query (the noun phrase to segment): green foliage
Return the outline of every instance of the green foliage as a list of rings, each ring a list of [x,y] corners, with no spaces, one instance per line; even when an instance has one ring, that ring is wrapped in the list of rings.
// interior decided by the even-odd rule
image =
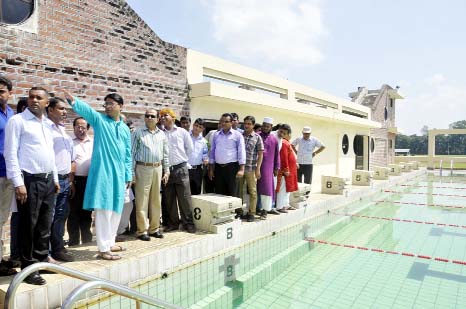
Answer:
[[[466,155],[466,135],[437,135],[435,143],[436,155]],[[396,136],[395,148],[410,149],[410,153],[413,155],[424,155],[428,154],[428,136],[424,134],[420,136],[416,135],[403,135],[401,134]],[[449,125],[449,128],[454,129],[466,129],[466,120],[462,120],[454,122]],[[427,133],[427,126],[424,126],[421,131]]]

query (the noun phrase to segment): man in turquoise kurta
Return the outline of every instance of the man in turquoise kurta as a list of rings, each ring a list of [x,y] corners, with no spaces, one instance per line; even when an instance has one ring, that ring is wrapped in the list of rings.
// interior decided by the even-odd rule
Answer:
[[[110,251],[122,251],[121,247],[115,245],[114,241],[124,202],[124,195],[126,187],[132,180],[131,137],[129,129],[121,119],[120,112],[124,100],[117,94],[110,94],[105,99],[105,114],[99,113],[87,104],[65,92],[68,100],[72,106],[74,111],[84,118],[94,129],[94,145],[84,200],[84,210],[96,210],[96,238],[101,258],[112,260],[121,258]]]

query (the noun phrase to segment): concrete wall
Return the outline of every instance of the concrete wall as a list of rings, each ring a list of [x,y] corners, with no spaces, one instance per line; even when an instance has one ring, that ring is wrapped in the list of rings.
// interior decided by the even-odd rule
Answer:
[[[378,123],[370,120],[345,114],[341,110],[348,109],[370,117],[370,109],[361,105],[331,95],[266,73],[194,51],[188,49],[188,81],[190,85],[191,115],[193,119],[199,117],[216,121],[223,112],[237,112],[242,120],[247,115],[253,115],[257,122],[262,122],[264,117],[273,117],[275,123],[287,123],[291,125],[293,138],[300,136],[303,126],[312,126],[313,134],[325,144],[326,150],[315,158],[314,165],[313,191],[320,191],[321,175],[339,175],[345,177],[351,177],[351,172],[355,167],[355,155],[353,149],[353,140],[356,135],[369,136],[370,128],[381,127]],[[296,92],[312,100],[328,107],[326,108],[301,103],[296,100]],[[349,142],[349,149],[348,154],[344,155],[342,149],[342,139],[344,134],[348,134]],[[265,89],[281,94],[275,96],[251,90],[255,88]],[[204,75],[213,76],[228,82],[215,81],[205,82]]]

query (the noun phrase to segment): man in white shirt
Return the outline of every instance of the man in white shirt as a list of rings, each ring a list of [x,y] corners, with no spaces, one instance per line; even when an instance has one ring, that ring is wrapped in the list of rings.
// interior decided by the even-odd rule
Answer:
[[[55,206],[50,238],[51,250],[51,257],[56,260],[67,262],[75,261],[73,256],[66,252],[63,239],[65,228],[65,223],[67,219],[69,211],[69,206],[68,199],[70,192],[74,192],[72,165],[74,165],[75,155],[74,147],[72,138],[65,132],[64,122],[67,117],[66,103],[62,98],[54,97],[49,99],[49,104],[47,108],[47,112],[48,118],[52,121],[51,128],[54,145],[55,159],[60,187],[60,192],[56,197]]]
[[[305,126],[302,132],[302,136],[295,139],[292,143],[293,150],[297,153],[297,161],[299,166],[298,171],[298,182],[302,182],[302,178],[304,177],[304,183],[311,184],[312,180],[313,167],[312,160],[314,156],[320,153],[325,149],[325,145],[319,140],[311,135],[312,130],[309,126]]]
[[[206,168],[209,161],[208,153],[207,140],[201,135],[205,128],[205,121],[201,118],[197,118],[194,123],[192,131],[190,133],[193,143],[193,151],[189,157],[188,164],[189,162],[189,174],[191,194],[196,195],[201,194],[202,190],[202,184],[203,172],[204,168]]]
[[[92,211],[83,209],[84,197],[93,149],[93,139],[87,135],[90,126],[84,118],[79,117],[73,120],[73,128],[75,137],[73,140],[75,152],[76,153],[74,175],[74,195],[71,196],[70,201],[70,211],[67,222],[67,229],[69,237],[69,246],[76,246],[81,243],[84,244],[92,241],[91,225],[92,223]]]
[[[50,231],[53,215],[55,196],[60,190],[53,146],[53,139],[49,121],[44,115],[45,109],[49,103],[49,95],[46,89],[39,87],[34,87],[29,90],[28,107],[23,113],[11,117],[6,127],[5,150],[4,154],[6,162],[7,177],[12,180],[15,187],[15,193],[18,204],[20,240],[21,246],[21,269],[37,262],[45,262],[48,258]],[[25,282],[37,285],[43,285],[47,282],[36,272],[26,277]]]
[[[180,218],[181,216],[181,222],[188,233],[195,233],[195,229],[193,221],[189,175],[187,164],[188,159],[193,150],[193,144],[189,133],[184,129],[178,127],[174,124],[175,116],[174,112],[169,109],[161,109],[160,116],[165,129],[165,133],[167,137],[169,148],[169,156],[170,176],[163,190],[166,197],[168,216],[168,225],[165,229],[167,232],[179,229]]]

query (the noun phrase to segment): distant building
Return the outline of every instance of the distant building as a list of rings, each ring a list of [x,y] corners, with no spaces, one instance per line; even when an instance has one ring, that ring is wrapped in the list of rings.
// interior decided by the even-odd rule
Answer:
[[[395,122],[395,101],[401,99],[405,98],[398,93],[398,87],[395,89],[385,84],[378,90],[369,90],[365,87],[358,87],[358,90],[349,94],[352,101],[367,107],[371,108],[371,120],[381,123],[381,128],[371,128],[370,131],[369,150],[370,148],[369,157],[370,167],[377,166],[385,166],[394,162],[395,150],[395,139],[398,132]]]
[[[395,149],[395,156],[410,156],[410,149]]]

